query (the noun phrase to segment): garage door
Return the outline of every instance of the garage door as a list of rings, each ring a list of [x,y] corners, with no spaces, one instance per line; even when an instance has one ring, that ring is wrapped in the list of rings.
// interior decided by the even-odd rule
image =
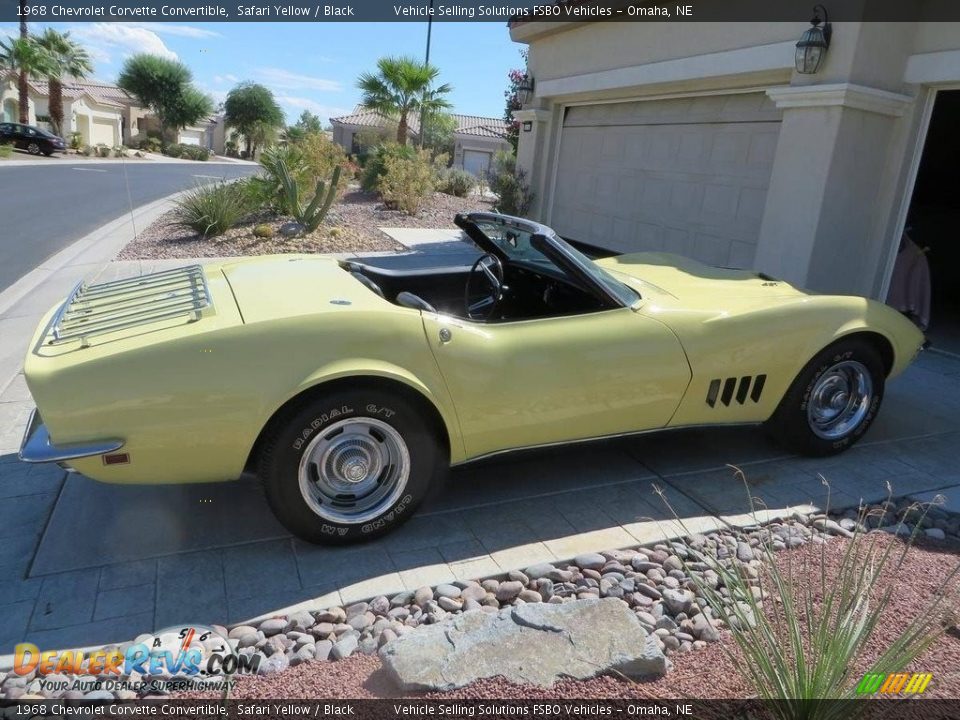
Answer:
[[[492,154],[488,152],[469,150],[464,150],[463,157],[463,165],[465,170],[477,177],[485,177],[489,168]]]
[[[201,145],[205,135],[204,131],[200,130],[181,130],[179,134],[179,140],[181,144],[192,145]]]
[[[753,262],[780,125],[780,113],[763,93],[745,94],[569,107],[564,120],[550,223],[562,236],[623,252],[650,250],[674,252],[717,265],[749,268]]]
[[[91,126],[91,145],[104,144],[111,147],[115,145],[114,130],[114,123],[109,120],[97,118],[93,118]]]

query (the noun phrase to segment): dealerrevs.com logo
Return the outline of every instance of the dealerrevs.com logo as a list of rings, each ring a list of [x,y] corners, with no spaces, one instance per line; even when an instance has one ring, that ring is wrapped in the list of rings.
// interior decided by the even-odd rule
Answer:
[[[932,673],[866,673],[856,689],[857,695],[919,695],[925,691],[932,678]]]
[[[262,657],[258,654],[238,654],[228,639],[212,628],[198,625],[166,628],[121,652],[116,648],[91,651],[42,651],[35,645],[26,642],[15,647],[13,672],[19,675],[27,675],[35,671],[42,687],[57,692],[73,690],[127,690],[141,695],[153,692],[169,692],[188,689],[222,690],[233,685],[232,676],[239,674],[256,674]]]

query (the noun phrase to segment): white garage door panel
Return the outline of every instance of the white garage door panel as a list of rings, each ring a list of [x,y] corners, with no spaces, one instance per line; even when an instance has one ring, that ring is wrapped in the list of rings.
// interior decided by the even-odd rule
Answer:
[[[203,131],[181,130],[179,136],[179,140],[181,144],[190,145],[200,145],[204,135]]]
[[[114,125],[111,121],[94,118],[91,127],[91,144],[96,145],[101,143],[112,147],[114,144]]]
[[[567,112],[562,133],[551,225],[562,235],[619,251],[661,250],[688,255],[713,264],[748,267],[753,261],[780,125],[778,112],[762,93],[662,101],[638,102],[571,107]]]
[[[485,177],[488,171],[490,165],[492,154],[489,152],[470,150],[464,150],[463,155],[463,164],[464,170],[472,174],[476,177]]]

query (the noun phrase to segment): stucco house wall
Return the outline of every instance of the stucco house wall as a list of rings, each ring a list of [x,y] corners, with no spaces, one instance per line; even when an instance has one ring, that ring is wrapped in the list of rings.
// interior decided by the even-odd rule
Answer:
[[[691,120],[644,120],[644,128],[629,132],[624,142],[648,142],[647,136],[663,137],[662,144],[646,145],[645,163],[655,147],[676,155],[646,171],[626,160],[604,159],[603,140],[616,134],[597,131],[581,150],[591,162],[575,166],[570,142],[578,136],[569,126],[585,109],[601,118],[629,102],[648,109],[648,117],[667,109],[668,101],[741,95],[764,99],[777,115],[766,120],[776,139],[754,195],[763,195],[751,253],[727,251],[729,263],[754,268],[817,290],[884,297],[906,213],[933,96],[938,88],[960,87],[960,23],[882,23],[834,22],[832,43],[818,74],[800,75],[794,69],[794,47],[807,23],[519,23],[509,29],[514,40],[529,45],[528,69],[535,80],[535,99],[514,116],[530,123],[531,131],[520,133],[517,164],[525,170],[536,198],[533,216],[544,222],[568,222],[556,204],[565,186],[598,198],[609,192],[611,206],[624,207],[617,250],[643,234],[637,230],[639,218],[653,225],[634,249],[647,249],[656,241],[661,249],[696,254],[712,231],[708,212],[724,208],[709,204],[710,186],[728,182],[732,165],[712,164],[709,143],[718,141],[704,129],[684,127]],[[742,163],[756,163],[761,133],[746,116],[721,117],[725,141],[739,140]],[[626,196],[634,186],[641,201],[645,192],[693,203],[687,222],[668,213],[652,214]],[[678,161],[691,164],[680,178],[668,176]],[[671,247],[671,237],[681,238],[682,248]],[[614,221],[602,234],[615,235]],[[698,172],[704,187],[695,187]]]

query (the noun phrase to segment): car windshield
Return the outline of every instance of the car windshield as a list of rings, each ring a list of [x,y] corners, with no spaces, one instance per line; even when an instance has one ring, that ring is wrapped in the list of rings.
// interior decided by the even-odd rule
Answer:
[[[539,248],[533,238],[536,233],[517,226],[494,221],[486,222],[481,221],[476,223],[478,229],[513,263],[558,269],[568,275],[568,271],[564,264],[574,266],[596,283],[623,305],[628,306],[639,300],[639,294],[597,265],[589,258],[560,237],[550,228],[540,228],[548,232],[540,233],[553,251],[549,255]],[[563,264],[556,262],[554,257],[562,257]]]

